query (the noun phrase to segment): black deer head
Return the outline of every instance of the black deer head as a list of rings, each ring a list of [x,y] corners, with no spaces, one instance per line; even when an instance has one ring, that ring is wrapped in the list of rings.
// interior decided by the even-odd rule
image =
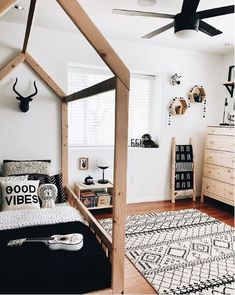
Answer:
[[[20,94],[19,94],[15,88],[15,87],[17,83],[18,79],[16,77],[16,80],[13,86],[14,93],[15,92],[18,96],[17,95],[16,99],[20,100],[20,104],[19,106],[21,111],[23,112],[27,112],[29,109],[29,102],[33,100],[32,97],[36,95],[38,92],[36,85],[36,82],[34,81],[35,92],[31,95],[27,97],[24,97]]]

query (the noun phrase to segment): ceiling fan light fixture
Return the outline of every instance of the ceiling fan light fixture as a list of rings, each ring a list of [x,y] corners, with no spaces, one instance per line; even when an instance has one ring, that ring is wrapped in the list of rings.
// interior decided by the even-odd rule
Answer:
[[[175,36],[182,39],[192,38],[192,37],[196,36],[197,32],[198,32],[199,24],[200,21],[197,15],[192,16],[188,16],[183,14],[177,14],[175,17],[175,27],[174,25],[175,31]]]
[[[184,30],[183,30],[175,32],[175,36],[178,38],[182,39],[186,39],[195,37],[197,35],[198,31],[194,29],[186,29]]]
[[[136,0],[136,1],[138,5],[148,7],[146,6],[151,6],[155,4],[156,4],[157,0]]]

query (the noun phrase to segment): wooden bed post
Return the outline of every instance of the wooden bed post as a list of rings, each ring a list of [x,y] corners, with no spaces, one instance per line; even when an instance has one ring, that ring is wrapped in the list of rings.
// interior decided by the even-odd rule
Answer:
[[[63,181],[63,186],[68,185],[68,104],[65,102],[61,102],[61,166]]]
[[[127,163],[128,141],[128,103],[129,91],[120,79],[116,77],[116,95],[115,118],[115,142],[114,165],[114,184],[113,217],[113,231],[112,235],[113,239],[113,253],[112,284],[112,288],[113,294],[124,294],[124,270],[125,248],[125,221],[126,199],[126,183]]]

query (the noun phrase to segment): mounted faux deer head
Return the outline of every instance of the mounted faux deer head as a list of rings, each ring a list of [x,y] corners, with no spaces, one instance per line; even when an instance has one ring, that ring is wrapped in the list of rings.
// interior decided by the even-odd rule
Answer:
[[[36,95],[38,92],[36,85],[36,82],[34,81],[35,92],[31,95],[27,97],[24,97],[16,91],[15,87],[17,83],[18,79],[16,77],[16,80],[13,86],[14,93],[15,92],[18,96],[17,95],[16,99],[20,100],[20,104],[19,106],[21,111],[23,112],[27,112],[29,109],[29,102],[33,100],[32,97]]]

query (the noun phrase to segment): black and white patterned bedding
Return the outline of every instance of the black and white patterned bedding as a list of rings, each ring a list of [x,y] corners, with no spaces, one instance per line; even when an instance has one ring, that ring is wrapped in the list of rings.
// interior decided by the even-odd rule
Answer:
[[[82,222],[78,220],[84,220],[76,209],[64,204],[60,204],[53,208],[47,208],[38,210],[34,209],[29,209],[5,212],[0,212],[0,276],[1,280],[0,287],[0,294],[69,294],[73,293],[80,294],[107,288],[111,286],[111,268],[110,263],[92,231]],[[83,247],[80,251],[51,250],[43,243],[26,243],[19,247],[10,247],[6,244],[11,240],[22,238],[30,238],[49,237],[55,234],[68,234],[71,233],[79,233],[83,235]]]
[[[83,222],[84,220],[82,214],[76,209],[72,207],[66,203],[61,203],[63,204],[58,204],[53,208],[29,209],[25,209],[12,211],[8,211],[0,212],[0,230],[3,230],[19,228],[31,226],[51,224],[55,224],[60,223],[74,221],[79,221]]]

